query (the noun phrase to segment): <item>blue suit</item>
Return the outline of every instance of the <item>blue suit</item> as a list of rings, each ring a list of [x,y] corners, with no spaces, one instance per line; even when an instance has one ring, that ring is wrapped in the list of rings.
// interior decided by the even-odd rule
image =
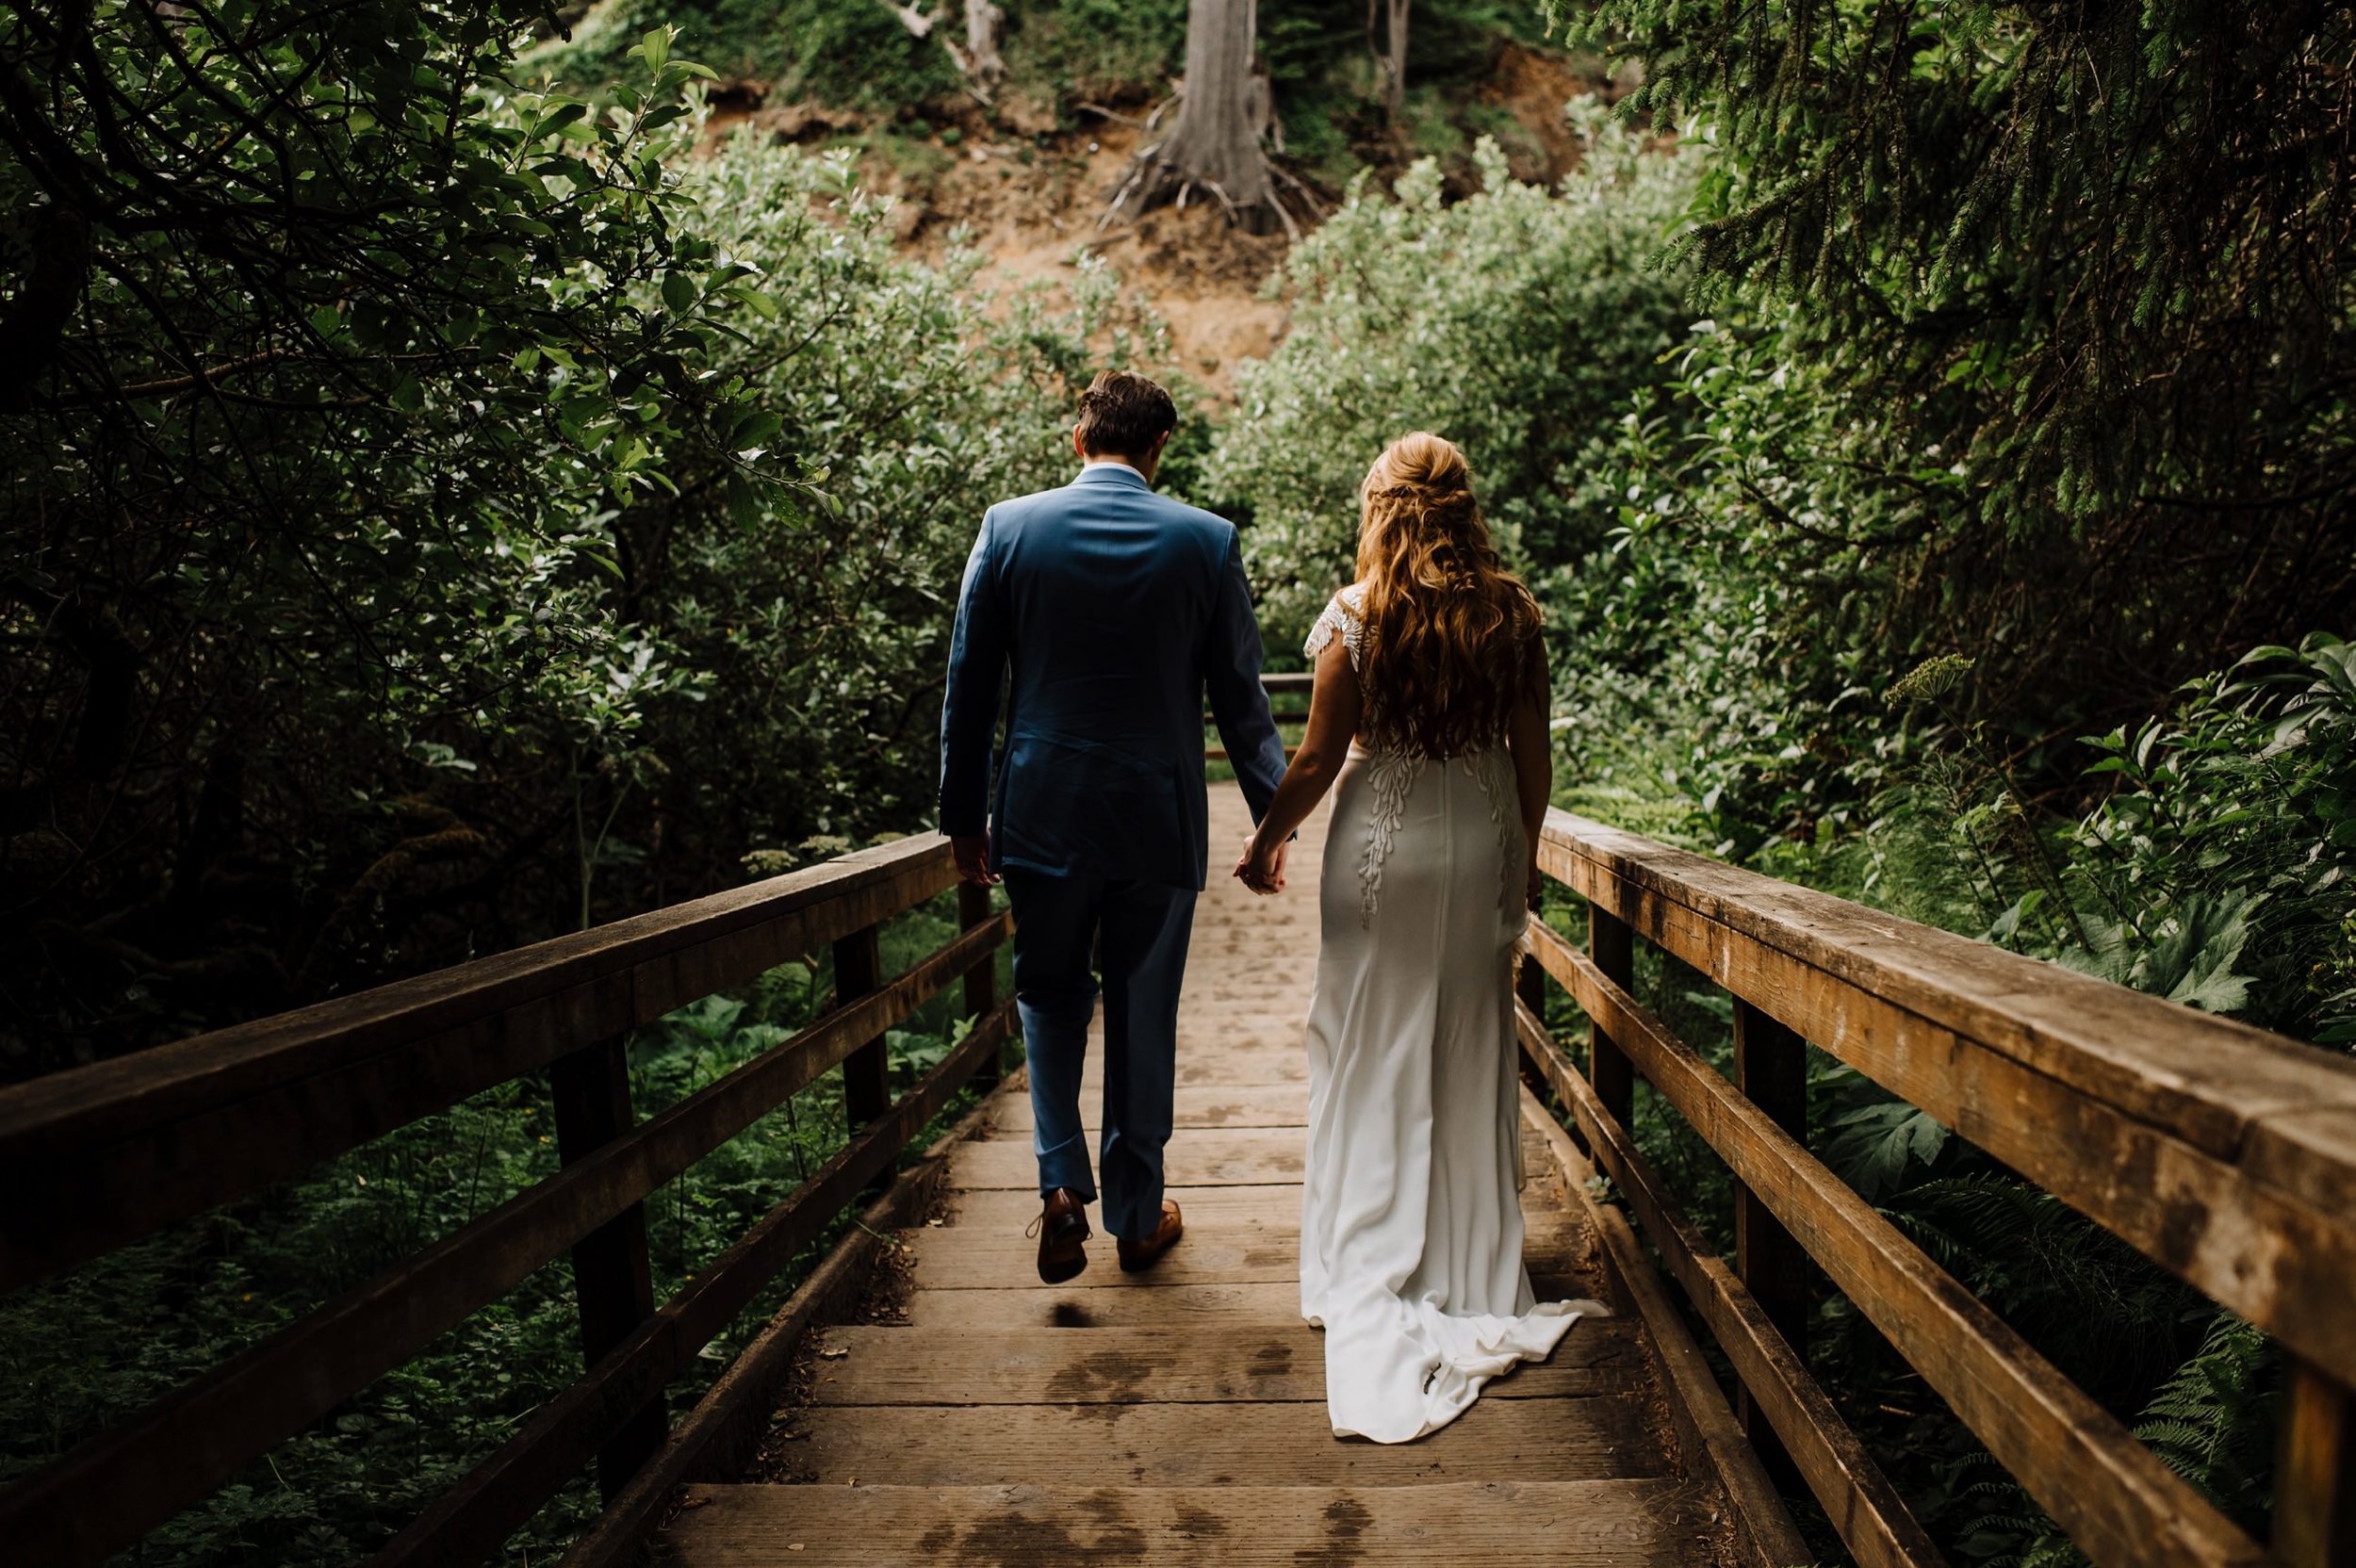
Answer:
[[[940,818],[943,833],[969,837],[994,827],[992,852],[1016,913],[1015,982],[1029,1063],[1042,1193],[1065,1186],[1089,1201],[1097,1196],[1078,1111],[1079,1081],[1097,988],[1089,958],[1096,948],[1104,980],[1106,1064],[1102,1167],[1106,1228],[1141,1240],[1159,1224],[1163,1147],[1170,1129],[1177,1004],[1195,899],[1204,883],[1209,853],[1201,715],[1206,696],[1255,820],[1265,809],[1284,770],[1284,756],[1259,678],[1262,647],[1233,524],[1156,495],[1134,468],[1109,464],[1088,466],[1071,485],[990,507],[967,564],[953,638],[942,719]],[[991,822],[992,755],[1003,682],[1007,686],[1006,742],[996,770],[995,821]]]

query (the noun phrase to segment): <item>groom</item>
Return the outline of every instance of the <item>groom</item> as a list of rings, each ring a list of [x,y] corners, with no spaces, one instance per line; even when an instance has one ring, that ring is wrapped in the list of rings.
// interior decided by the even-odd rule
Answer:
[[[940,821],[968,881],[1005,884],[1016,917],[1013,972],[1028,1062],[1042,1201],[1038,1266],[1042,1281],[1059,1284],[1086,1267],[1087,1204],[1098,1198],[1078,1104],[1087,1035],[1102,973],[1105,1013],[1102,1174],[1104,1217],[1124,1271],[1149,1268],[1181,1235],[1182,1215],[1163,1195],[1163,1147],[1171,1128],[1176,1018],[1193,911],[1207,871],[1207,808],[1201,724],[1204,691],[1255,821],[1268,806],[1286,762],[1259,678],[1262,648],[1233,524],[1154,494],[1151,485],[1177,414],[1167,391],[1143,376],[1106,370],[1082,395],[1072,444],[1085,466],[1071,484],[990,507],[966,566],[950,656],[942,721]],[[994,833],[990,833],[991,755],[1002,681],[1009,682],[1007,741],[997,769]]]

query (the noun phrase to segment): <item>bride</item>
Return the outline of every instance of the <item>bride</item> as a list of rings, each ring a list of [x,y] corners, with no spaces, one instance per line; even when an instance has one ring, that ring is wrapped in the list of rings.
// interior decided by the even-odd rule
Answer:
[[[1484,1383],[1524,1360],[1544,1360],[1580,1315],[1604,1311],[1592,1301],[1536,1303],[1523,1263],[1512,962],[1538,881],[1534,846],[1551,789],[1547,676],[1536,604],[1525,585],[1500,569],[1456,446],[1420,431],[1399,438],[1375,463],[1365,480],[1356,577],[1322,612],[1304,648],[1316,662],[1312,708],[1303,742],[1235,873],[1257,892],[1282,888],[1281,847],[1330,789],[1337,789],[1323,863],[1320,955],[1307,1029],[1310,1095],[1301,1241],[1302,1315],[1324,1329],[1329,1412],[1333,1432],[1395,1444],[1440,1429],[1472,1405]]]

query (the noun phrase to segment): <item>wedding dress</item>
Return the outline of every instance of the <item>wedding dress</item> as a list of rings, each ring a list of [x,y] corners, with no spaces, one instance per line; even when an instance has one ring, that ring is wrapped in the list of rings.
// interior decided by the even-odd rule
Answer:
[[[1511,964],[1523,926],[1526,854],[1512,761],[1501,740],[1490,749],[1445,760],[1353,743],[1334,788],[1323,864],[1320,954],[1307,1029],[1310,1099],[1301,1236],[1301,1313],[1324,1330],[1329,1415],[1334,1434],[1404,1443],[1440,1429],[1471,1406],[1484,1384],[1522,1361],[1546,1359],[1579,1315],[1604,1313],[1593,1300],[1537,1303],[1522,1259],[1519,1122]],[[1313,659],[1339,635],[1356,669],[1362,649],[1362,592],[1353,586],[1326,607],[1306,643]]]

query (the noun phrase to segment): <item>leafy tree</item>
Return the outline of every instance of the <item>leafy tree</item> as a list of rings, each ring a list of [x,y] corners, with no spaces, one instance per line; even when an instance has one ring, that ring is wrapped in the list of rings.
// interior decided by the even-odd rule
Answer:
[[[1355,548],[1358,482],[1382,447],[1412,428],[1432,428],[1466,448],[1490,522],[1518,566],[1554,576],[1559,590],[1588,553],[1601,547],[1617,514],[1606,462],[1620,412],[1663,380],[1658,360],[1683,334],[1676,280],[1642,270],[1690,190],[1690,160],[1643,153],[1640,138],[1599,125],[1585,164],[1558,195],[1511,180],[1494,143],[1477,153],[1482,189],[1462,202],[1446,204],[1437,163],[1419,161],[1384,201],[1363,177],[1340,210],[1288,255],[1279,280],[1293,306],[1286,336],[1268,360],[1239,376],[1237,416],[1219,431],[1202,482],[1207,493],[1251,518],[1246,538],[1272,645],[1295,645],[1328,596],[1348,580]]]
[[[1612,0],[1562,17],[1577,41],[1640,55],[1648,74],[1637,110],[1689,116],[1718,149],[1679,250],[1729,335],[1717,348],[1753,417],[1695,466],[1661,475],[1694,510],[1760,532],[1802,570],[1865,595],[1891,664],[1871,679],[1884,684],[1922,652],[1955,651],[1974,659],[1987,709],[2037,789],[2068,788],[2077,770],[2066,738],[2149,715],[2178,681],[2345,616],[2356,595],[2347,520],[2356,481],[2356,433],[2348,393],[2356,361],[2356,221],[2340,200],[2356,151],[2344,83],[2356,59],[2356,24],[2344,8],[2168,5],[2078,8]],[[1803,616],[1853,614],[1850,602],[1820,596],[1794,604]],[[1801,425],[1832,437],[1828,447],[1784,439]]]
[[[6,680],[0,691],[0,872],[8,889],[10,991],[26,1015],[67,1020],[74,1050],[115,1050],[218,1009],[265,1011],[329,983],[306,932],[348,933],[369,910],[499,874],[497,855],[462,823],[389,801],[372,787],[437,761],[422,732],[451,721],[499,731],[532,714],[613,747],[674,676],[628,629],[591,611],[613,554],[596,518],[600,495],[663,488],[663,453],[686,442],[720,442],[745,415],[736,390],[696,373],[719,316],[749,285],[676,222],[681,202],[663,162],[695,66],[670,58],[668,33],[649,35],[609,113],[564,95],[516,90],[504,75],[526,11],[491,0],[438,10],[335,0],[292,8],[193,3],[183,7],[11,8],[0,22],[0,210],[9,215],[3,433]],[[346,834],[392,858],[354,863],[335,843]]]

